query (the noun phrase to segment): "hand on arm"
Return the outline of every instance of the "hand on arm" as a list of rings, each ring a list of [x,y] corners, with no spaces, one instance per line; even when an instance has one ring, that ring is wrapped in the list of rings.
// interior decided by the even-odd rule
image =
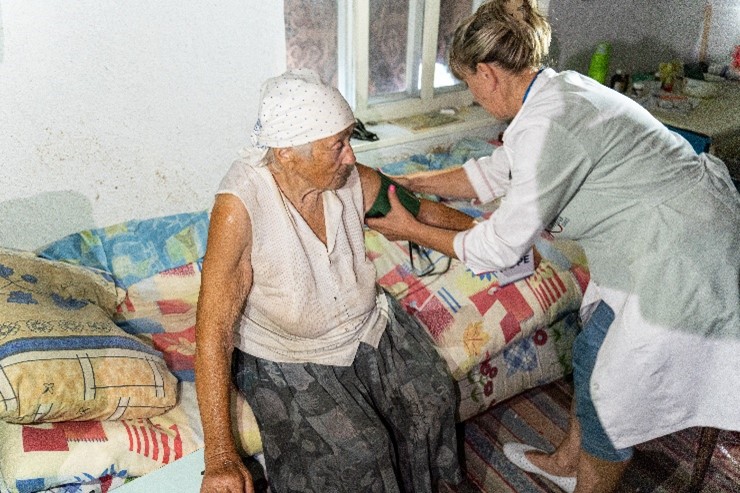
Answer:
[[[459,231],[471,228],[474,224],[472,218],[464,213],[440,203],[424,199],[419,199],[407,190],[397,190],[396,195],[405,209],[411,211],[420,222],[441,228]],[[380,174],[377,170],[371,169],[363,165],[357,165],[363,191],[364,209],[367,217],[376,217],[384,215],[388,212],[390,203],[385,200],[387,196],[387,188],[394,182],[396,177],[390,177]]]
[[[395,186],[391,186],[388,191],[388,197],[392,208],[384,217],[365,220],[369,227],[378,231],[389,239],[394,240],[408,240],[433,249],[453,258],[457,258],[454,249],[454,238],[458,231],[465,229],[449,229],[422,222],[416,218],[402,206],[396,194]],[[459,212],[467,219],[454,215],[461,226],[464,220],[468,222],[468,227],[472,227],[472,218]],[[420,217],[424,211],[424,204],[419,213]]]
[[[207,247],[203,267],[196,319],[196,348],[195,383],[205,442],[205,472],[201,488],[202,493],[220,492],[239,493],[253,493],[252,478],[240,458],[232,432],[230,412],[231,378],[231,360],[233,349],[233,330],[251,287],[252,273],[250,260],[251,246],[251,226],[248,213],[239,199],[231,195],[223,194],[217,196],[211,217]]]

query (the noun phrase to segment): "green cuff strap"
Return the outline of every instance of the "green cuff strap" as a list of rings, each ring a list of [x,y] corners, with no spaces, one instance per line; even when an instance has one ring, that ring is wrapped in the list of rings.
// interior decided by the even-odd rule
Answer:
[[[391,184],[396,185],[396,194],[404,208],[417,217],[420,209],[420,200],[412,193],[383,174],[379,173],[381,184],[377,197],[373,205],[365,216],[368,218],[384,217],[390,211],[391,207],[388,197],[388,189]]]

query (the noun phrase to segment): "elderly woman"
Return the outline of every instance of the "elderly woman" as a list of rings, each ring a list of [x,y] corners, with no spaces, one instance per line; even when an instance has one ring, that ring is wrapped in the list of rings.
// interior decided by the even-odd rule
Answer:
[[[374,266],[365,253],[363,223],[366,212],[382,215],[386,181],[376,171],[356,163],[350,141],[355,119],[349,106],[336,89],[322,84],[312,71],[296,71],[265,81],[252,147],[234,163],[222,181],[213,208],[197,315],[196,386],[205,439],[205,472],[201,492],[252,492],[252,479],[241,462],[231,431],[229,412],[230,375],[249,403],[259,424],[269,479],[274,492],[383,491],[434,492],[440,480],[456,484],[460,479],[455,427],[456,395],[448,370],[422,327],[376,284]],[[408,206],[422,222],[460,230],[470,227],[472,218],[434,203],[406,197]]]
[[[593,283],[586,292],[591,314],[574,344],[575,413],[565,440],[552,455],[518,444],[507,444],[505,454],[520,467],[547,477],[568,492],[610,492],[616,487],[631,455],[631,446],[687,427],[702,426],[740,430],[740,392],[727,392],[727,383],[740,381],[740,198],[723,163],[708,154],[697,155],[687,141],[667,129],[636,102],[575,72],[559,73],[541,66],[550,41],[550,27],[528,0],[521,9],[502,8],[501,2],[485,4],[456,30],[449,62],[457,77],[466,82],[476,100],[496,118],[511,121],[503,136],[503,144],[489,157],[470,161],[456,170],[398,178],[398,182],[416,191],[488,201],[503,195],[500,207],[484,222],[467,231],[458,232],[422,224],[400,208],[391,192],[392,211],[383,219],[369,220],[368,225],[388,234],[406,232],[406,238],[459,258],[476,273],[509,267],[523,255],[544,228],[581,243],[587,255]]]

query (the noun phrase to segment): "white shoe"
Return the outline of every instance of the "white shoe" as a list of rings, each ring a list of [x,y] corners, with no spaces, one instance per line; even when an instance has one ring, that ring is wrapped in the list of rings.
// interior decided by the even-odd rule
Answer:
[[[525,444],[515,443],[506,443],[503,447],[504,455],[516,466],[525,471],[539,475],[547,479],[568,493],[573,493],[576,487],[576,477],[556,476],[548,473],[536,466],[526,458],[525,453],[530,450],[544,452],[539,449]]]

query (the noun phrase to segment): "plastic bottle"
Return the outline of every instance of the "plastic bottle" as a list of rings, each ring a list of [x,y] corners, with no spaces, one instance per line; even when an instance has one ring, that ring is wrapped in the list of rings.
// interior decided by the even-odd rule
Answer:
[[[628,83],[628,76],[621,69],[617,69],[615,74],[612,77],[610,81],[610,87],[616,91],[621,93],[625,93],[627,89]]]
[[[610,59],[611,45],[607,42],[600,42],[596,47],[594,54],[592,56],[588,72],[588,76],[604,85],[606,82]]]

